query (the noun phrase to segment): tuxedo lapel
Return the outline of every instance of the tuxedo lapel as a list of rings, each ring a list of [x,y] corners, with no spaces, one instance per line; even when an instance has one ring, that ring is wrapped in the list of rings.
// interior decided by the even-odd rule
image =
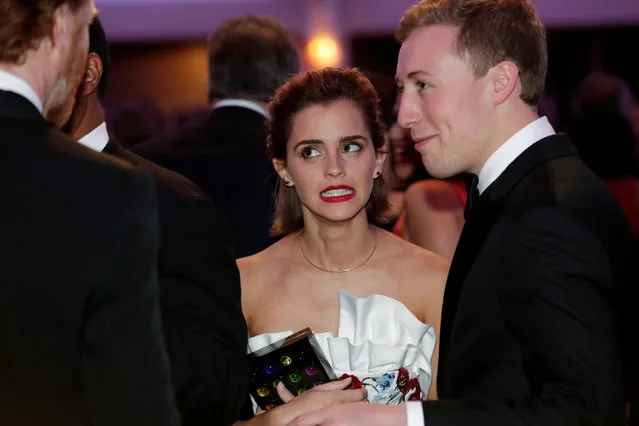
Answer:
[[[111,138],[110,136],[109,140],[106,145],[102,152],[105,153],[112,155],[117,157],[119,152],[120,147],[119,146],[116,141]]]
[[[480,196],[474,207],[463,228],[460,239],[454,254],[448,276],[444,295],[440,330],[439,361],[439,373],[446,371],[447,353],[457,310],[457,305],[467,276],[482,246],[499,215],[497,204],[486,204],[486,198]],[[442,382],[444,374],[438,374],[438,389],[441,391],[445,389],[445,383]]]
[[[468,274],[472,268],[479,253],[490,232],[504,209],[504,204],[510,191],[532,170],[540,164],[553,158],[575,154],[576,150],[565,135],[554,135],[541,140],[530,147],[508,166],[496,181],[488,187],[476,201],[464,227],[450,266],[443,302],[440,334],[438,388],[445,396],[448,357],[447,353],[450,347],[450,341],[457,312],[457,308]]]
[[[525,151],[510,164],[493,184],[490,185],[485,192],[485,200],[488,204],[506,198],[511,190],[530,172],[538,166],[543,163],[559,157],[576,154],[577,150],[565,134],[557,134],[545,138],[534,144]]]

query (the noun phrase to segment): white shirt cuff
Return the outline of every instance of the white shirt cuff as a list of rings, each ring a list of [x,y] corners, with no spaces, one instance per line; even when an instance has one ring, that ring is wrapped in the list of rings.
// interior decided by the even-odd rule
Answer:
[[[423,407],[421,401],[409,401],[405,403],[407,418],[407,426],[425,426],[424,415]]]

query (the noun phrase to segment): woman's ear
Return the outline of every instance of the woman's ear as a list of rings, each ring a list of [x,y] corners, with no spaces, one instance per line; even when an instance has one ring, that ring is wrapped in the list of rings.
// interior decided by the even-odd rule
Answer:
[[[274,168],[286,186],[289,187],[295,186],[286,168],[285,161],[280,159],[273,159],[272,162]]]
[[[379,177],[382,173],[384,164],[385,161],[387,156],[387,152],[383,151],[377,151],[376,154],[375,167],[375,171],[374,178],[375,178]]]

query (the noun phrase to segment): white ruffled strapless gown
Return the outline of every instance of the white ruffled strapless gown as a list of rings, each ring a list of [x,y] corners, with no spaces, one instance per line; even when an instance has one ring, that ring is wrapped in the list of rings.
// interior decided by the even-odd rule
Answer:
[[[339,324],[337,337],[330,333],[315,333],[315,337],[324,355],[338,377],[345,375],[355,376],[367,391],[369,402],[383,404],[400,404],[409,400],[426,399],[432,378],[430,362],[435,345],[436,337],[432,325],[424,324],[413,315],[405,305],[395,299],[381,295],[373,295],[366,297],[357,297],[341,289],[339,295]],[[248,339],[248,352],[255,351],[291,335],[293,330],[261,334]]]

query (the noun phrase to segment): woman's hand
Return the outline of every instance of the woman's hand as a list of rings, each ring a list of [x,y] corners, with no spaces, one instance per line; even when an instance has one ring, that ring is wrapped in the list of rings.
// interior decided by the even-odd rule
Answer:
[[[311,389],[296,397],[287,390],[283,383],[278,383],[277,388],[278,394],[285,404],[274,408],[267,412],[260,411],[260,415],[255,417],[256,425],[273,426],[285,426],[294,419],[302,414],[335,405],[351,402],[361,401],[366,399],[367,393],[365,389],[343,390],[351,384],[351,379],[348,378],[343,380],[326,383]]]

